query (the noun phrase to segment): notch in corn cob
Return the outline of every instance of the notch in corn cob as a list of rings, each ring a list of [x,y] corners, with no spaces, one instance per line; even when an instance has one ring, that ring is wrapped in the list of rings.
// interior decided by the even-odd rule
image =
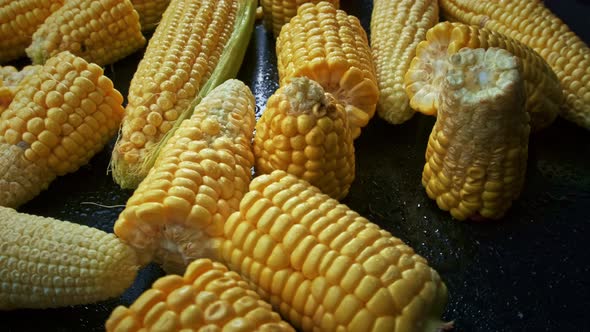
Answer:
[[[447,290],[436,271],[428,266],[426,260],[401,241],[309,184],[283,171],[277,170],[268,175],[261,175],[252,180],[249,191],[240,202],[240,211],[231,215],[225,226],[225,237],[221,249],[222,260],[232,270],[237,272],[254,287],[264,300],[269,301],[277,311],[295,327],[304,331],[433,331],[441,326],[440,319],[447,300]]]
[[[105,325],[107,332],[116,331],[180,331],[186,329],[193,331],[295,331],[290,325],[282,320],[278,314],[272,311],[270,304],[261,300],[256,292],[234,272],[228,270],[224,265],[207,259],[197,259],[189,265],[184,276],[168,275],[160,278],[129,307],[119,306],[112,312]]]
[[[25,55],[25,49],[30,45],[33,34],[38,28],[51,14],[59,9],[63,4],[65,0],[0,0],[0,63],[4,63],[18,58]]]
[[[37,308],[51,308],[93,303],[121,295],[134,281],[138,269],[136,253],[115,236],[97,229],[69,222],[21,213],[9,208],[0,207],[0,279],[2,283],[0,289],[0,309]]]
[[[45,65],[21,83],[12,103],[0,116],[0,206],[17,207],[31,199],[47,187],[54,178],[75,171],[90,160],[115,134],[123,115],[123,97],[113,86],[112,80],[103,75],[103,70],[97,64],[90,64],[66,51],[49,59]]]
[[[429,197],[435,200],[440,208],[447,211],[456,219],[500,219],[519,195],[524,183],[527,159],[529,134],[529,115],[524,109],[525,97],[524,86],[520,71],[519,59],[503,49],[493,48],[487,50],[466,48],[449,57],[450,67],[442,82],[437,119],[430,136],[426,153],[426,163],[423,171],[422,182]]]
[[[265,27],[268,31],[272,31],[275,37],[278,36],[284,24],[288,23],[292,17],[294,17],[297,13],[298,7],[305,3],[310,3],[317,4],[321,0],[261,0],[260,2],[262,7]],[[337,10],[339,7],[339,0],[326,0],[333,4]]]
[[[159,23],[162,17],[163,12],[165,11],[171,0],[130,0],[133,5],[134,9],[138,12],[142,31],[153,30]]]
[[[450,20],[487,28],[515,39],[530,47],[543,57],[556,74],[561,83],[567,106],[562,111],[560,115],[566,119],[590,130],[590,49],[568,26],[545,7],[542,1],[536,0],[484,1],[466,0],[440,0],[441,12]]]
[[[345,105],[354,139],[359,136],[362,127],[366,126],[374,114],[379,95],[374,66],[366,33],[357,18],[337,9],[330,2],[323,1],[317,4],[307,3],[300,6],[297,15],[290,20],[282,29],[276,43],[276,48],[280,85],[284,86],[294,77],[307,77],[317,82],[328,92]]]
[[[422,0],[418,1],[408,0],[391,1],[387,0],[374,0],[371,21],[371,49],[376,68],[377,78],[380,94],[377,110],[379,116],[392,124],[400,124],[410,119],[414,114],[403,86],[404,75],[410,66],[410,63],[415,56],[418,43],[425,39],[426,31],[436,24],[439,18],[438,2],[434,0]]]
[[[448,56],[456,53],[464,47],[473,48],[485,48],[496,47],[505,49],[514,55],[520,58],[522,66],[522,76],[525,82],[526,102],[525,108],[530,114],[532,131],[537,131],[549,126],[556,118],[564,101],[561,85],[557,77],[553,71],[540,55],[525,45],[513,39],[496,32],[484,28],[480,28],[459,23],[441,22],[427,32],[426,39],[419,44],[416,56],[406,74],[406,90],[413,108],[425,114],[436,114],[438,108],[439,96],[444,86],[440,83],[444,80],[448,67]]]
[[[251,150],[251,143],[255,122],[254,111],[255,105],[254,98],[248,87],[238,80],[228,80],[208,94],[195,109],[191,118],[184,121],[162,149],[153,168],[128,201],[114,226],[115,234],[137,249],[146,263],[153,258],[167,271],[180,272],[193,260],[200,257],[208,257],[215,238],[223,235],[223,225],[230,214],[237,210],[242,197],[248,189],[254,158]]]
[[[15,67],[11,66],[0,67],[0,115],[4,109],[6,109],[11,102],[19,88],[22,81],[36,73],[42,66],[38,65],[33,66],[26,66],[19,72]]]
[[[63,51],[68,51],[83,58],[87,61],[102,66],[113,63],[125,57],[144,46],[146,41],[141,32],[138,15],[129,0],[103,0],[99,1],[87,0],[67,0],[63,6],[51,14],[38,28],[33,35],[31,44],[25,51],[34,64],[42,64],[51,57]]]
[[[214,88],[229,78],[234,77],[239,69],[253,29],[256,2],[252,0],[228,1],[172,0],[149,43],[144,56],[130,84],[127,107],[119,137],[114,149],[111,163],[114,179],[123,188],[136,188],[146,175],[154,163],[160,148],[182,120],[189,117],[197,102]]]
[[[253,147],[256,160],[256,170],[258,174],[270,173],[274,170],[280,169],[307,181],[316,186],[323,192],[336,199],[341,199],[346,196],[355,176],[355,158],[352,134],[347,121],[347,115],[342,104],[338,103],[332,95],[325,92],[319,84],[305,77],[295,78],[278,90],[269,98],[265,111],[256,125],[256,134]]]

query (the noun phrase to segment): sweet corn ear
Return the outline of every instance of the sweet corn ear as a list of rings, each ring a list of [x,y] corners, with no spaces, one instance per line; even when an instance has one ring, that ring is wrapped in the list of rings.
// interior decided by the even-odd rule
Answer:
[[[19,72],[15,67],[11,66],[0,67],[0,115],[2,111],[8,107],[17,91],[18,91],[22,81],[36,73],[42,66],[36,65],[34,66],[30,65],[25,67]]]
[[[272,31],[275,37],[278,36],[283,25],[289,22],[291,18],[297,14],[298,7],[305,3],[310,3],[317,4],[321,0],[261,0],[260,2],[262,7],[265,27],[268,31]],[[326,0],[335,6],[335,8],[339,8],[339,0]]]
[[[135,10],[138,12],[142,31],[154,30],[161,20],[163,12],[165,11],[169,4],[171,0],[130,0]]]

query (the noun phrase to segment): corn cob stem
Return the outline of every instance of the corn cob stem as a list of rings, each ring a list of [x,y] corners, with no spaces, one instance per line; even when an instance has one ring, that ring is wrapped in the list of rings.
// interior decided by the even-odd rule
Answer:
[[[305,3],[310,3],[317,4],[321,0],[260,0],[263,12],[264,24],[267,30],[271,31],[276,38],[279,34],[283,25],[289,22],[291,18],[297,14],[298,7]],[[335,8],[339,8],[339,0],[326,0],[333,4]]]

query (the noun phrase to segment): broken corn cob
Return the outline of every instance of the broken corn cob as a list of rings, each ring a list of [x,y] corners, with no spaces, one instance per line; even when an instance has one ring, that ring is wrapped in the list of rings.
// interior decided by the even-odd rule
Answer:
[[[21,213],[9,208],[0,207],[0,281],[0,309],[37,308],[50,308],[93,303],[121,295],[134,281],[137,271],[137,258],[134,251],[113,235],[97,229],[69,222]]]
[[[401,241],[304,181],[277,169],[269,175],[262,175],[252,180],[249,191],[240,202],[240,211],[231,215],[225,226],[225,237],[221,249],[222,260],[232,270],[237,272],[254,287],[264,300],[269,301],[277,311],[295,327],[304,331],[433,331],[441,325],[439,320],[447,300],[447,290],[436,271],[429,267],[426,261]]]
[[[357,18],[337,9],[329,2],[323,1],[317,4],[307,3],[300,6],[297,15],[283,27],[276,43],[276,48],[280,85],[284,86],[294,77],[307,77],[317,82],[328,92],[334,95],[340,102],[344,103],[350,125],[354,138],[359,137],[362,127],[366,126],[374,114],[379,95],[374,66],[366,33]]]
[[[539,0],[482,1],[466,0],[441,0],[440,4],[443,15],[452,20],[487,28],[515,39],[527,45],[540,54],[552,68],[561,82],[566,102],[566,106],[560,114],[566,119],[590,130],[590,48],[562,21],[557,17]]]
[[[157,152],[178,122],[189,117],[195,105],[193,101],[200,98],[227,79],[236,75],[242,61],[253,27],[256,2],[252,0],[228,1],[172,0],[164,14],[161,22],[156,29],[129,87],[128,103],[119,138],[113,151],[111,164],[115,181],[123,188],[136,188],[154,164]]]
[[[128,201],[114,227],[115,234],[137,249],[145,262],[154,259],[168,271],[179,273],[194,259],[211,256],[207,253],[213,245],[211,240],[223,234],[223,225],[230,214],[237,210],[242,197],[248,189],[254,158],[251,150],[251,143],[255,122],[254,111],[255,105],[254,98],[248,87],[238,80],[228,80],[210,93],[195,109],[191,118],[184,121],[162,149],[153,168]]]
[[[90,64],[68,52],[63,52],[48,60],[46,64],[26,80],[20,87],[9,107],[0,116],[0,206],[17,207],[31,199],[47,187],[54,178],[75,171],[90,160],[114,136],[123,115],[123,97],[113,86],[112,80],[103,75],[103,70],[97,64]]]
[[[140,24],[143,31],[149,30],[153,30],[159,23],[162,17],[163,12],[165,11],[171,0],[130,0],[134,8],[139,14]]]
[[[439,14],[438,2],[434,0],[422,0],[418,1],[410,0],[391,1],[387,0],[374,0],[371,21],[371,49],[376,68],[377,78],[380,94],[377,110],[379,116],[392,124],[400,124],[410,119],[414,114],[403,86],[404,75],[416,53],[416,48],[419,42],[425,39],[426,31],[437,23]]]
[[[88,61],[102,66],[113,63],[127,56],[143,46],[146,41],[141,32],[138,15],[129,0],[104,0],[98,1],[88,0],[66,1],[64,5],[49,16],[39,27],[33,35],[31,44],[25,51],[34,64],[42,64],[51,57],[63,51],[68,51]]]
[[[260,2],[262,7],[265,26],[268,31],[272,31],[275,37],[278,36],[283,25],[289,22],[291,18],[297,14],[298,7],[305,3],[312,3],[317,4],[321,0],[261,0]],[[335,8],[339,8],[339,0],[326,0],[335,6]]]
[[[222,264],[205,259],[197,259],[189,265],[184,276],[168,275],[160,278],[129,307],[119,306],[112,312],[105,325],[107,332],[122,331],[186,331],[235,331],[295,331],[290,325],[282,320],[278,314],[272,311],[270,304],[261,300],[256,292],[234,272],[230,271]]]
[[[26,66],[19,72],[15,67],[11,66],[0,67],[0,115],[5,108],[11,103],[14,96],[19,89],[20,84],[22,81],[36,73],[43,66],[37,65],[33,66]]]
[[[435,200],[440,208],[447,211],[456,219],[500,219],[519,195],[524,183],[526,168],[530,127],[528,113],[524,110],[525,94],[518,58],[503,49],[491,48],[487,50],[466,48],[449,57],[450,67],[442,83],[437,119],[429,139],[422,179],[423,184],[429,197]]]
[[[483,48],[496,47],[505,49],[514,55],[520,58],[522,65],[522,75],[525,82],[525,90],[527,98],[525,108],[529,112],[531,119],[531,130],[536,131],[547,127],[555,120],[564,101],[561,85],[557,77],[553,71],[540,55],[525,45],[513,39],[496,32],[484,28],[480,28],[459,23],[441,22],[427,32],[426,39],[419,44],[417,53],[406,75],[406,90],[413,108],[425,114],[435,114],[438,108],[439,96],[443,87],[441,82],[445,77],[448,66],[448,56],[457,52],[464,47],[473,48]]]
[[[307,77],[293,79],[269,98],[265,111],[256,125],[256,134],[253,147],[256,160],[256,171],[260,174],[269,173],[278,168],[307,181],[335,199],[341,199],[346,196],[355,176],[355,159],[352,133],[347,122],[347,115],[342,105],[337,102],[331,94],[325,92],[321,86]]]
[[[65,0],[0,0],[0,63],[7,62],[18,58],[25,55],[25,48],[30,45],[33,34],[38,28],[51,14],[59,9],[63,4]]]

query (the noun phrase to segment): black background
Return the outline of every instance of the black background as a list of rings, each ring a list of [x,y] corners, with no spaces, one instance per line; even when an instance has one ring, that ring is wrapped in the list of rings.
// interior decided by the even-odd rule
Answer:
[[[400,126],[391,126],[376,116],[355,143],[357,154],[357,168],[356,179],[344,203],[405,241],[428,260],[441,275],[449,290],[449,302],[443,319],[455,321],[456,331],[590,331],[590,321],[587,315],[590,302],[590,263],[588,251],[590,212],[590,132],[559,118],[550,128],[530,137],[527,178],[523,192],[502,221],[484,224],[456,222],[427,197],[420,183],[426,143],[435,118],[416,114],[413,119]],[[55,180],[47,190],[19,210],[25,212],[68,220],[112,232],[113,224],[132,191],[121,191],[106,172],[113,142],[77,172]],[[0,313],[0,331],[104,331],[104,323],[114,307],[120,304],[129,305],[163,273],[157,266],[150,265],[141,270],[135,283],[121,297],[100,303],[59,309],[37,310],[20,310]],[[254,92],[259,110],[263,110],[266,100],[278,86],[274,41],[258,22],[238,77],[249,85]],[[555,0],[544,2],[588,43],[590,39],[590,5],[587,1]],[[140,51],[105,69],[121,93],[126,96],[129,82],[142,55]],[[368,33],[372,1],[341,1],[341,8],[359,17]],[[115,206],[109,209],[91,203]],[[15,64],[25,65],[24,60]]]

